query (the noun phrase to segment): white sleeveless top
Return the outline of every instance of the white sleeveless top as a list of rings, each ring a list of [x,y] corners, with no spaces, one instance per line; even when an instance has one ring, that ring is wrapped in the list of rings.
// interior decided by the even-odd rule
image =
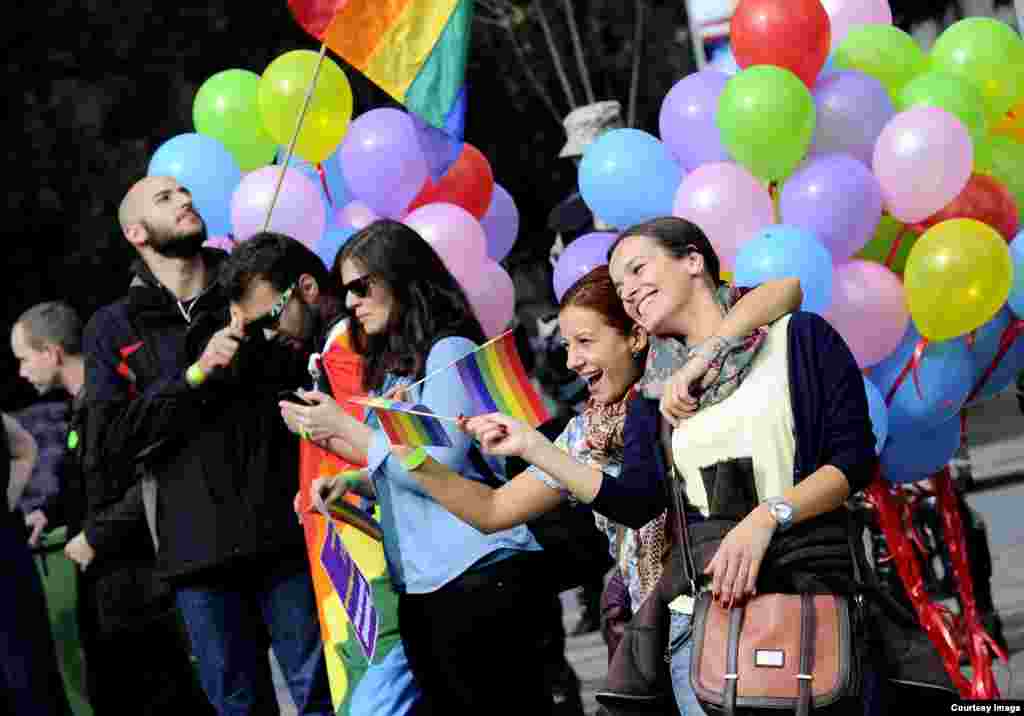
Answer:
[[[684,481],[689,502],[707,517],[709,501],[700,469],[731,459],[752,458],[757,502],[779,495],[794,484],[795,430],[791,404],[788,367],[788,327],[790,316],[785,316],[770,327],[764,344],[752,362],[749,373],[733,394],[719,403],[700,410],[674,430],[672,438],[673,459],[680,478]],[[692,614],[692,598],[684,596],[672,601],[671,609]]]

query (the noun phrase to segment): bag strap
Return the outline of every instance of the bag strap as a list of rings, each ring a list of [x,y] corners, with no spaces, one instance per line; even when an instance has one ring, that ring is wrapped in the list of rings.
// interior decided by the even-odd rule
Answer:
[[[799,689],[796,716],[809,716],[812,702],[812,682],[813,678],[816,619],[813,595],[805,593],[801,595],[801,634],[799,671],[797,675]]]
[[[668,468],[665,463],[665,457],[662,450],[663,446],[659,436],[654,452],[658,467],[663,479],[666,491],[667,500],[666,504],[671,522],[672,513],[675,512],[675,538],[680,547],[680,561],[684,577],[689,582],[692,596],[697,597],[697,583],[693,558],[690,546],[688,527],[684,508],[676,486],[676,469],[674,463]]]
[[[735,714],[738,691],[738,669],[740,636],[746,609],[745,605],[731,607],[729,611],[728,633],[726,649],[726,669],[723,699],[723,716],[731,716]]]

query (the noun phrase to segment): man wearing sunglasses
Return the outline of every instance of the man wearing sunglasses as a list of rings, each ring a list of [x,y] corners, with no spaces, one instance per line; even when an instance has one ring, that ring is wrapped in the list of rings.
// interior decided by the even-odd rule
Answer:
[[[147,177],[132,186],[118,212],[123,234],[139,255],[129,295],[99,311],[86,329],[86,382],[96,425],[85,438],[85,468],[122,482],[124,497],[115,509],[121,514],[102,531],[85,536],[96,552],[115,549],[130,525],[148,522],[157,549],[156,572],[172,586],[192,645],[203,690],[218,712],[226,715],[277,712],[267,647],[272,645],[300,714],[332,714],[314,598],[306,561],[304,539],[291,510],[297,442],[280,424],[276,393],[308,381],[307,355],[272,337],[273,319],[266,322],[269,333],[248,330],[242,315],[231,311],[222,276],[227,255],[202,246],[207,232],[186,188],[170,177]],[[290,314],[286,307],[279,316],[281,323]]]

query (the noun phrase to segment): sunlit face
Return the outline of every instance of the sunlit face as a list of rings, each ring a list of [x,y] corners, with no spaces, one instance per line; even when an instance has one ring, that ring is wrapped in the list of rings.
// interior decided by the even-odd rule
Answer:
[[[248,332],[262,329],[267,338],[281,335],[301,341],[309,340],[312,336],[315,328],[315,317],[310,307],[304,300],[303,281],[308,281],[309,277],[305,276],[293,284],[284,292],[279,291],[266,279],[258,278],[251,281],[241,299],[232,305],[232,310],[240,316]]]
[[[607,323],[599,312],[579,306],[569,306],[562,309],[559,315],[559,326],[567,352],[567,367],[586,381],[591,395],[599,403],[606,404],[615,402],[621,399],[642,374],[642,363],[633,356],[646,346],[646,334],[637,326],[632,336],[625,336],[618,330]]]
[[[33,348],[26,335],[21,323],[15,325],[11,335],[11,344],[13,353],[19,364],[19,376],[32,384],[39,394],[43,395],[60,386],[60,353],[57,347],[50,345],[46,345],[40,350]]]
[[[146,231],[146,244],[162,255],[188,257],[196,254],[206,239],[206,228],[202,219],[195,210],[192,203],[192,196],[189,190],[170,177],[153,177],[146,183],[142,199],[139,222]]]
[[[609,263],[610,274],[628,315],[641,324],[652,335],[662,335],[669,332],[667,325],[673,316],[685,310],[690,303],[695,283],[703,271],[703,258],[694,252],[683,258],[676,258],[660,246],[654,239],[643,236],[629,236],[617,245]]]
[[[394,294],[386,282],[378,277],[373,276],[354,260],[348,259],[342,263],[341,274],[346,308],[355,320],[359,322],[366,335],[384,334],[388,329],[392,315],[396,305]]]

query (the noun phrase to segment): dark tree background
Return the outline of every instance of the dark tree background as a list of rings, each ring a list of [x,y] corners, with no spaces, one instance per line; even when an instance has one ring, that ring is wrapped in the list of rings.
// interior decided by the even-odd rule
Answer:
[[[11,133],[7,139],[7,207],[3,241],[7,297],[0,326],[5,347],[0,352],[0,409],[13,409],[34,399],[30,389],[18,379],[7,342],[11,323],[26,307],[43,300],[66,299],[87,318],[96,308],[120,296],[127,287],[132,253],[116,227],[116,206],[129,185],[144,174],[150,157],[161,142],[192,129],[191,108],[196,89],[212,74],[231,67],[260,72],[277,56],[292,49],[316,49],[319,45],[293,22],[284,0],[263,3],[235,0],[112,3],[98,0],[52,0],[47,3],[19,3],[8,58],[6,92]],[[554,238],[545,225],[549,210],[575,188],[575,165],[556,157],[566,135],[523,68],[527,64],[561,117],[569,109],[536,15],[519,14],[511,30],[523,53],[517,56],[508,29],[485,21],[494,16],[481,8],[474,32],[468,79],[471,94],[466,137],[489,157],[497,179],[513,194],[522,214],[522,226],[512,262],[546,253]],[[656,133],[660,102],[673,83],[693,69],[682,1],[646,0],[637,103],[637,127]],[[597,99],[617,99],[627,106],[633,56],[635,3],[618,0],[575,0],[576,17]],[[545,0],[543,7],[578,101],[585,102],[561,1]],[[891,0],[900,26],[932,17],[941,18],[953,3],[936,0]],[[384,94],[336,58],[345,69],[356,95],[356,114],[391,102]]]

